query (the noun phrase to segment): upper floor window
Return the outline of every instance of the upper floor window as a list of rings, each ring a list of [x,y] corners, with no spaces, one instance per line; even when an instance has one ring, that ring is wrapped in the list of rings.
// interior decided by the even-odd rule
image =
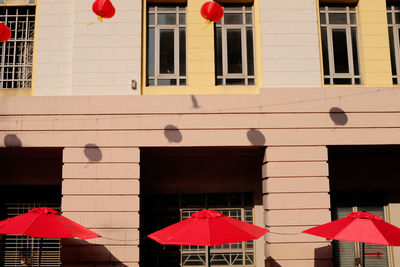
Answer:
[[[324,80],[324,84],[361,84],[361,79],[359,67],[358,45],[356,12],[355,7],[349,6],[321,6],[320,9],[321,35],[323,62]]]
[[[160,5],[150,5],[148,9],[147,60],[147,86],[178,85],[186,85],[186,7],[182,6]]]
[[[399,44],[400,40],[399,38],[400,32],[400,7],[391,5],[387,6],[387,12],[388,26],[389,36],[390,50],[391,58],[392,76],[393,84],[399,84],[400,82],[399,80],[400,76],[399,72],[400,70],[400,60],[399,56],[400,50]]]
[[[255,83],[254,45],[253,34],[253,17],[252,6],[242,5],[237,6],[224,6],[224,17],[215,26],[215,54],[216,84],[218,85],[254,85]]]
[[[4,43],[0,43],[0,88],[7,89],[27,88],[28,89],[32,88],[32,74],[33,54],[34,38],[35,16],[35,6],[0,6],[0,21],[8,26],[11,30],[12,34],[10,40]]]

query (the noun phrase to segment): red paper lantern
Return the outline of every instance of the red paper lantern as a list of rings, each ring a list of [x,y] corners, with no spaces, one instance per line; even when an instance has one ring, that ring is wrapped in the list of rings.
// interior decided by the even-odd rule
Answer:
[[[110,0],[97,0],[93,3],[92,8],[93,12],[99,17],[99,20],[102,20],[102,18],[112,18],[115,14],[115,9]]]
[[[207,2],[203,4],[200,11],[203,18],[205,18],[205,19],[213,22],[217,22],[222,19],[222,18],[224,14],[222,6],[215,2]]]
[[[6,25],[2,23],[0,23],[0,42],[7,42],[11,37],[11,32],[10,28]]]

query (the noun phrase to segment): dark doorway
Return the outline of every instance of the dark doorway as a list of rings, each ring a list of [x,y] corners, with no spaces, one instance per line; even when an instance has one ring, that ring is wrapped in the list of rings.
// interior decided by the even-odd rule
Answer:
[[[215,147],[211,148],[147,148],[141,149],[141,183],[140,232],[141,237],[140,246],[140,267],[153,266],[174,267],[181,266],[204,265],[207,260],[205,247],[185,246],[163,246],[145,237],[150,233],[186,218],[196,211],[206,208],[214,209],[232,217],[253,223],[254,213],[254,205],[262,205],[262,179],[261,168],[265,151],[264,147],[250,148],[236,148]],[[251,266],[255,264],[254,241],[213,247],[211,251],[212,264],[219,265],[241,265]]]

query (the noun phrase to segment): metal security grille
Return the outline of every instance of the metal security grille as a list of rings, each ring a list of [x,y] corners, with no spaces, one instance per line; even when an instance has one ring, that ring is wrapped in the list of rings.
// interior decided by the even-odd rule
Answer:
[[[399,43],[400,39],[399,37],[400,35],[400,7],[391,5],[387,7],[387,12],[388,26],[389,36],[390,50],[391,58],[392,76],[393,84],[400,84],[400,57],[399,59],[400,51]]]
[[[2,6],[0,9],[0,22],[4,23],[11,29],[12,35],[10,40],[4,43],[0,43],[0,88],[7,89],[20,88],[24,88],[28,89],[32,87],[32,72],[33,52],[35,17],[35,6]]]
[[[251,223],[253,223],[253,193],[221,193],[219,194],[179,194],[149,195],[141,196],[142,207],[141,210],[141,266],[162,266],[166,267],[187,266],[207,266],[207,258],[206,247],[202,246],[163,246],[145,237],[149,234],[179,221],[190,217],[192,213],[196,212],[205,208],[215,210],[231,217]],[[248,241],[211,247],[211,265],[228,266],[255,266],[255,245],[254,241]]]
[[[211,256],[211,265],[221,265],[225,266],[244,265],[255,265],[254,250],[254,241],[249,241],[247,242],[242,242],[215,246],[211,247],[210,258]],[[181,266],[193,266],[198,265],[203,266],[207,265],[208,258],[206,247],[202,246],[181,246]],[[253,209],[249,208],[232,208],[228,209],[213,209],[227,216],[250,223],[253,223]],[[182,220],[189,218],[194,213],[202,209],[182,209],[181,214]]]
[[[361,79],[359,67],[358,44],[356,11],[355,7],[345,6],[320,6],[321,37],[323,61],[324,79],[324,84],[361,84]]]
[[[147,53],[147,86],[186,85],[186,6],[149,6],[148,11],[148,30]]]
[[[224,15],[221,21],[217,22],[215,26],[215,57],[216,79],[216,85],[255,85],[254,45],[253,34],[253,17],[252,6],[238,5],[240,6],[224,6]]]
[[[3,237],[4,241],[4,267],[34,267],[38,266],[40,238],[35,238],[19,235],[6,235]],[[42,241],[41,267],[59,267],[61,263],[60,260],[60,239],[47,239],[47,238]],[[7,218],[13,217],[25,213],[34,208],[45,206],[59,211],[61,206],[48,203],[8,203],[6,206],[6,214]]]

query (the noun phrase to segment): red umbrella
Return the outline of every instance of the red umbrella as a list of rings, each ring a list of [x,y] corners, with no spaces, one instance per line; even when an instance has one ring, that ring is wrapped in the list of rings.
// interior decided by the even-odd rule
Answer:
[[[221,213],[211,210],[203,210],[195,213],[189,218],[148,235],[152,239],[162,244],[177,245],[187,245],[208,246],[208,255],[210,252],[210,246],[254,240],[259,238],[267,233],[268,230],[224,215]],[[209,261],[208,265],[210,266],[210,257],[208,257]]]
[[[347,217],[302,231],[305,233],[331,239],[349,241],[362,242],[363,266],[364,266],[365,256],[364,258],[365,243],[395,246],[400,246],[400,228],[397,227],[382,220],[382,217],[366,212],[352,212],[347,215]]]
[[[1,221],[0,222],[0,234],[20,235],[24,235],[41,238],[40,247],[42,242],[42,238],[68,238],[77,237],[83,239],[87,239],[101,237],[98,234],[61,215],[56,211],[52,209],[44,207],[39,208],[35,208],[26,213]],[[41,258],[41,248],[39,251],[39,265]]]

